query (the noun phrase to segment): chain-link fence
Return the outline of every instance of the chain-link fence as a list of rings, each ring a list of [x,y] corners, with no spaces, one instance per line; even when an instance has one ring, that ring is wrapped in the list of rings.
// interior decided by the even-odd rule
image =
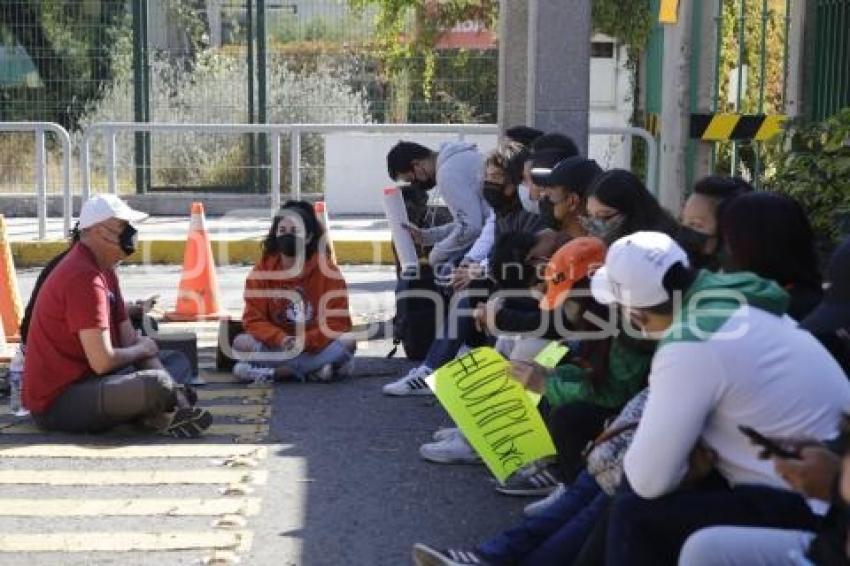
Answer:
[[[468,50],[445,44],[437,53],[434,71],[426,68],[425,57],[413,58],[404,73],[386,74],[384,58],[374,38],[374,12],[353,12],[345,0],[3,0],[0,5],[0,120],[54,120],[74,132],[99,121],[127,121],[243,123],[495,122],[498,55],[494,41]],[[267,191],[270,152],[264,136],[129,134],[118,138],[119,188],[122,192],[177,189]],[[31,187],[31,160],[20,158],[31,144],[22,138],[0,134],[0,193]],[[322,138],[306,136],[302,144],[302,185],[307,192],[322,191],[324,158]],[[98,139],[92,147],[92,178],[95,191],[104,188],[105,143]],[[56,191],[55,157],[51,157],[50,186]],[[284,146],[282,171],[289,171],[289,153]]]

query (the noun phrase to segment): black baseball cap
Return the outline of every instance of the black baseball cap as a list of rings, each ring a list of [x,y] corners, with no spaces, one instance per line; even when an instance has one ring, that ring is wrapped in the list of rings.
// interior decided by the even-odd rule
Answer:
[[[802,321],[801,326],[814,334],[830,334],[842,328],[850,328],[850,237],[839,246],[833,254],[828,268],[825,294],[820,304]]]
[[[532,168],[531,173],[532,179],[535,184],[541,186],[564,186],[583,195],[594,179],[604,172],[594,160],[578,156],[572,156],[560,161],[553,168]]]

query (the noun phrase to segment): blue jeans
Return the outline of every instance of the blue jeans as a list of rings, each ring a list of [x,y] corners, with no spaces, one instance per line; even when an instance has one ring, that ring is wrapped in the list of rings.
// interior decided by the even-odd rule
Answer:
[[[478,546],[476,550],[486,561],[495,565],[524,564],[539,566],[570,564],[578,554],[590,532],[609,501],[609,497],[604,493],[591,475],[583,471],[560,499],[538,516],[524,518],[521,524],[502,533]]]
[[[339,340],[334,340],[323,349],[315,353],[304,352],[289,359],[251,361],[255,367],[267,367],[274,368],[285,367],[291,370],[299,380],[304,380],[308,374],[319,369],[329,363],[338,368],[349,362],[353,356],[350,350]],[[283,352],[280,348],[271,347],[259,342],[255,348],[255,352],[262,353],[270,353]]]
[[[485,340],[483,336],[475,327],[471,312],[479,298],[474,302],[470,297],[466,296],[457,301],[456,306],[448,311],[442,334],[435,339],[428,351],[424,365],[434,370],[453,360],[462,346],[466,344],[474,345]],[[456,322],[456,334],[451,330],[453,318]]]

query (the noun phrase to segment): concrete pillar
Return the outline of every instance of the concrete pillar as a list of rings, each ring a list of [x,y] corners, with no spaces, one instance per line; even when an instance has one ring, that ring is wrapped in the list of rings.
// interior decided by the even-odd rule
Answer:
[[[500,41],[499,52],[498,103],[498,122],[502,130],[517,125],[528,124],[527,105],[528,30],[528,3],[523,0],[500,0],[499,35]]]
[[[591,8],[589,0],[529,0],[529,64],[527,77],[528,91],[528,114],[531,124],[544,131],[560,131],[572,137],[582,153],[586,155],[588,142],[590,45],[591,41]]]
[[[696,113],[711,113],[713,109],[716,67],[716,60],[717,30],[716,19],[720,0],[703,0],[695,3],[694,9],[698,10],[697,19],[700,25],[698,59],[693,70],[696,74]],[[693,140],[694,148],[693,182],[709,174],[711,163],[712,144]],[[692,36],[696,35],[696,30],[692,30]]]
[[[691,19],[692,1],[684,0],[679,3],[678,23],[665,25],[664,50],[662,69],[664,96],[660,119],[660,131],[659,202],[671,212],[677,215],[680,210],[687,181],[686,162],[686,152],[689,130],[688,120],[690,107],[689,100],[690,57],[691,45]]]
[[[572,137],[583,153],[587,153],[589,100],[589,80],[591,25],[589,0],[501,0],[500,27],[499,122],[503,128],[522,123],[547,131],[560,131]]]
[[[207,0],[206,4],[207,14],[207,20],[209,24],[210,42],[210,47],[217,48],[221,47],[222,41],[222,9],[221,0]]]

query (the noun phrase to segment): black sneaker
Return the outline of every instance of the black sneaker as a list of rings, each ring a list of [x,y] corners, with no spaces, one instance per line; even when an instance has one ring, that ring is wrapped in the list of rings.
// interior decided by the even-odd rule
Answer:
[[[546,496],[556,489],[561,482],[556,464],[550,460],[541,460],[518,470],[505,480],[504,484],[497,485],[496,490],[502,494],[516,496]]]
[[[197,404],[198,399],[198,395],[195,389],[192,385],[184,384],[180,386],[183,394],[187,402],[193,407]]]
[[[204,430],[208,429],[212,423],[212,416],[210,412],[206,410],[198,408],[181,408],[176,410],[170,423],[163,433],[176,438],[196,438],[200,436]]]
[[[443,550],[438,550],[423,544],[418,543],[413,546],[413,558],[415,566],[464,566],[473,565],[486,566],[488,563],[484,560],[474,551],[449,549]]]

